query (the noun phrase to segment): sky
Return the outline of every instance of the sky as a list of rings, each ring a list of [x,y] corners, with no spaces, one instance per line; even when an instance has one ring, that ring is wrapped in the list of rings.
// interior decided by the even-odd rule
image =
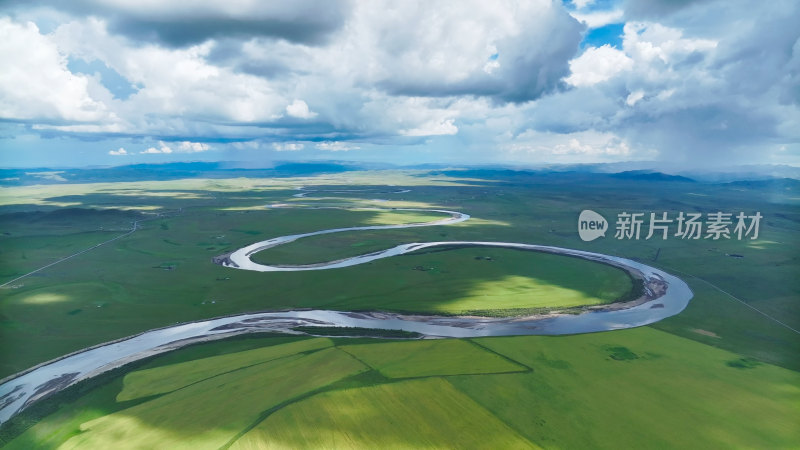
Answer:
[[[640,161],[691,168],[710,168],[740,164],[800,164],[800,3],[794,0],[754,1],[732,0],[549,0],[371,1],[295,0],[291,2],[260,2],[253,0],[70,0],[4,0],[0,10],[0,167],[70,167],[180,161],[247,161],[266,166],[277,160],[337,160],[416,164],[538,164]]]

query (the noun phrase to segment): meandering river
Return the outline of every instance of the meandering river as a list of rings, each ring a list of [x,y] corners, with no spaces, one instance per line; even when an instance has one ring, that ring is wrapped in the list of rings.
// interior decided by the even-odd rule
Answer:
[[[258,242],[217,258],[215,262],[235,269],[265,272],[315,270],[328,270],[352,266],[434,247],[459,247],[470,246],[493,247],[542,252],[581,258],[622,268],[644,282],[645,294],[637,301],[594,308],[584,313],[501,318],[453,317],[414,315],[379,312],[349,312],[322,310],[300,310],[249,313],[177,325],[145,332],[135,336],[89,348],[37,366],[27,371],[8,378],[0,386],[0,424],[35,401],[75,383],[128,363],[190,344],[249,332],[268,331],[293,333],[292,328],[300,326],[340,326],[402,330],[420,333],[426,337],[469,337],[523,335],[551,335],[585,333],[630,328],[649,324],[679,313],[686,307],[693,295],[687,284],[680,279],[661,270],[629,259],[572,249],[523,243],[468,241],[450,241],[401,244],[386,250],[325,263],[294,266],[257,264],[250,259],[257,252],[306,237],[341,232],[446,225],[468,220],[470,216],[456,211],[438,210],[402,209],[408,211],[440,212],[449,216],[433,222],[341,228],[278,237]]]

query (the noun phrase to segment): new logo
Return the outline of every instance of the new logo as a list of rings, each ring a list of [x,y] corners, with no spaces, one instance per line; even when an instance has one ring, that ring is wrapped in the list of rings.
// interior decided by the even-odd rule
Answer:
[[[605,237],[605,233],[608,228],[608,224],[605,218],[601,215],[591,210],[584,210],[579,214],[578,225],[578,230],[580,238],[584,241],[592,241],[600,237]]]

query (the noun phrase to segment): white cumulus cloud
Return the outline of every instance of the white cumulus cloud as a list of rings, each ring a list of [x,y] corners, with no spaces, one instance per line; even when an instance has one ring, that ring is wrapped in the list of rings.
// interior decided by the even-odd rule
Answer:
[[[180,153],[194,153],[207,151],[211,148],[208,144],[204,143],[196,142],[184,141],[179,143],[179,145],[176,151]]]
[[[360,147],[355,145],[340,141],[327,141],[316,144],[316,148],[320,150],[329,151],[347,151],[360,149]]]
[[[295,99],[291,104],[286,107],[287,114],[293,117],[305,119],[310,119],[319,115],[315,112],[310,111],[308,106],[305,101]]]
[[[590,47],[585,50],[584,53],[569,63],[572,74],[565,78],[566,82],[574,86],[590,86],[608,80],[621,72],[629,70],[634,66],[634,60],[629,57],[622,51],[614,48],[607,44],[600,47]]]
[[[107,153],[110,155],[115,156],[125,156],[130,154],[122,147],[117,150],[111,150]]]
[[[575,19],[587,25],[590,29],[602,27],[611,24],[620,23],[624,21],[624,10],[619,9],[609,11],[605,10],[589,12],[574,12],[570,13]]]
[[[279,151],[298,151],[304,149],[304,144],[295,142],[285,142],[283,143],[273,143],[272,146],[274,150]]]
[[[173,152],[172,149],[163,142],[159,142],[158,147],[150,147],[144,151],[139,153],[146,154],[169,154]]]
[[[142,154],[160,154],[183,153],[195,153],[207,151],[212,148],[206,143],[186,141],[178,142],[176,146],[171,146],[162,141],[159,141],[157,146],[150,147],[139,153]]]
[[[651,153],[644,155],[635,155],[626,140],[612,133],[592,131],[585,131],[564,134],[529,130],[518,136],[506,147],[506,151],[520,159],[532,158],[539,159],[546,156],[548,160],[562,162],[600,162],[656,156]]]
[[[84,122],[99,121],[111,118],[104,104],[94,99],[89,93],[89,81],[88,77],[71,73],[67,68],[67,58],[52,37],[40,34],[38,27],[32,22],[16,23],[5,17],[0,19],[0,58],[3,62],[3,66],[0,70],[0,118],[13,119],[42,119]]]
[[[400,134],[406,136],[423,136],[446,135],[453,135],[458,133],[458,127],[454,123],[454,119],[444,119],[446,120],[425,123],[416,128],[410,129],[404,129],[399,131]]]

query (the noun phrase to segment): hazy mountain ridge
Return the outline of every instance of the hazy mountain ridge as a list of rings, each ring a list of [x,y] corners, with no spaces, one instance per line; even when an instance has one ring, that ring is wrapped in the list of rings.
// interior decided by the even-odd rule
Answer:
[[[163,180],[190,178],[283,177],[304,176],[365,170],[420,170],[430,174],[464,177],[489,177],[514,178],[535,176],[546,179],[558,179],[566,176],[593,175],[619,179],[660,182],[700,182],[716,184],[739,182],[757,182],[778,183],[782,180],[800,181],[800,168],[782,165],[748,166],[722,168],[717,171],[676,171],[647,169],[648,164],[640,162],[599,164],[545,165],[533,167],[510,165],[475,165],[455,166],[451,164],[430,164],[406,166],[397,166],[385,163],[372,163],[341,161],[312,161],[280,162],[268,167],[254,167],[253,163],[229,161],[216,162],[177,162],[161,164],[140,164],[106,167],[64,168],[0,168],[0,186],[15,186],[43,184]]]

